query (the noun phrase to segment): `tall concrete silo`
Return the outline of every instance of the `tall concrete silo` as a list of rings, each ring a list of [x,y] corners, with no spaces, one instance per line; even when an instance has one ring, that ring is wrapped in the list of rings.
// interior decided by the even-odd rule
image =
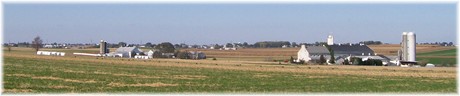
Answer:
[[[401,60],[404,61],[416,61],[416,37],[415,33],[411,32],[403,32],[402,34],[401,51]]]
[[[100,45],[100,54],[104,54],[108,53],[107,44],[107,42],[103,40],[101,40]]]
[[[415,33],[411,32],[407,33],[407,40],[408,38],[407,43],[407,47],[408,47],[407,49],[408,57],[407,61],[416,61],[416,37]]]
[[[401,60],[406,61],[408,60],[408,56],[407,49],[408,49],[407,44],[407,40],[408,42],[407,37],[407,32],[403,32],[402,35],[401,50],[401,57],[402,55]]]
[[[332,35],[328,35],[327,42],[328,45],[333,45],[334,44],[333,41],[333,36]]]

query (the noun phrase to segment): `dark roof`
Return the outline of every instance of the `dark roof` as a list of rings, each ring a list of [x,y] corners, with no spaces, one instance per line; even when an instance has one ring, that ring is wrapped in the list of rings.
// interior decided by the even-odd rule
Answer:
[[[308,48],[306,48],[310,55],[316,55],[329,54],[329,52],[327,48],[323,46],[305,46]]]
[[[370,52],[371,55],[375,55],[373,50],[368,47],[369,46],[363,45],[330,45],[330,46],[334,52],[334,54],[339,55],[353,55],[357,56],[358,55],[362,55],[364,52],[364,55],[368,56]]]

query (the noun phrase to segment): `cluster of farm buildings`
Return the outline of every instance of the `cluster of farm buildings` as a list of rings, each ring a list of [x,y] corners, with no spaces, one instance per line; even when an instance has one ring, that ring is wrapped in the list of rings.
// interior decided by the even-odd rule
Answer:
[[[177,53],[169,53],[159,52],[161,51],[157,49],[153,49],[146,52],[143,51],[136,46],[130,47],[121,47],[117,48],[114,52],[110,52],[110,51],[107,46],[107,42],[103,40],[101,40],[100,45],[100,52],[99,54],[83,53],[72,53],[75,55],[98,56],[109,57],[132,58],[144,59],[161,58],[176,58]],[[188,51],[183,55],[186,55],[182,57],[186,57],[183,59],[206,59],[206,55],[202,52],[198,51]]]
[[[413,32],[403,32],[402,37],[401,48],[398,52],[398,56],[387,56],[376,54],[372,49],[367,46],[363,44],[350,44],[348,45],[334,44],[332,35],[329,35],[327,39],[327,45],[319,46],[308,46],[302,45],[298,53],[297,59],[293,62],[312,62],[319,63],[322,58],[326,59],[326,63],[330,64],[331,56],[333,56],[334,64],[350,64],[354,63],[352,58],[359,58],[363,61],[372,60],[377,60],[381,61],[383,66],[401,66],[403,67],[418,66],[415,57],[416,52],[415,51],[416,48],[415,35]]]

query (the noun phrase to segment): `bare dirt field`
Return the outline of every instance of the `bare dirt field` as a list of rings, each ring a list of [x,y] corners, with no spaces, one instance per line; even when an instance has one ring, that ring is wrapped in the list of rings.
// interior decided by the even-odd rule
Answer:
[[[400,51],[401,47],[399,44],[387,44],[385,45],[368,45],[375,53],[385,55],[392,55],[396,56],[399,49]],[[455,49],[455,47],[447,46],[429,45],[417,45],[416,48],[416,52],[419,53],[423,53],[437,51],[453,49]]]

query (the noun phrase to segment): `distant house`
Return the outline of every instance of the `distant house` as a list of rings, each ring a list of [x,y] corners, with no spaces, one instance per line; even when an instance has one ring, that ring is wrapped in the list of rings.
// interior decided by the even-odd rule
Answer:
[[[121,47],[116,50],[116,51],[109,54],[108,54],[109,56],[118,57],[128,58],[132,58],[137,55],[143,55],[143,54],[142,50],[141,50],[138,48],[134,46],[135,47]]]

